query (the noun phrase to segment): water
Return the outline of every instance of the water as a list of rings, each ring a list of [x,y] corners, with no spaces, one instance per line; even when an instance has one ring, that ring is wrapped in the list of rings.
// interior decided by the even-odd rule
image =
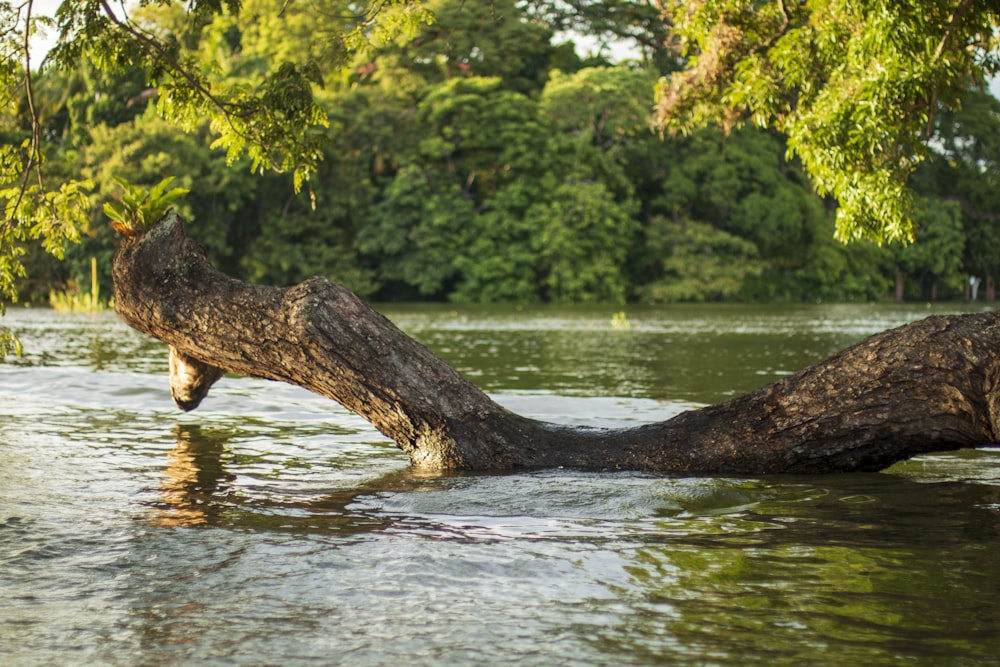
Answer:
[[[78,315],[14,309],[4,322],[21,335],[27,355],[0,363],[0,665],[21,665],[803,665],[1000,665],[1000,452],[975,450],[921,457],[881,473],[801,477],[701,477],[546,470],[507,475],[413,473],[400,453],[362,420],[324,399],[294,387],[247,378],[224,378],[194,414],[174,409],[166,386],[166,348],[122,326],[112,314]],[[875,331],[923,316],[927,309],[874,306],[629,308],[626,328],[611,328],[612,309],[514,309],[393,306],[386,313],[514,410],[553,421],[603,426],[655,421],[772,381]]]

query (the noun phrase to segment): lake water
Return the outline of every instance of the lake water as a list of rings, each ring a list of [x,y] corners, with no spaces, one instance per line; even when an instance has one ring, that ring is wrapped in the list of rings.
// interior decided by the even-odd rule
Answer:
[[[225,377],[197,411],[185,415],[172,406],[167,388],[165,347],[121,325],[112,313],[68,314],[12,308],[3,321],[24,341],[25,357],[0,360],[0,661],[1,665],[768,665],[1000,665],[1000,452],[977,450],[921,457],[881,473],[819,476],[706,477],[543,470],[504,475],[412,473],[402,453],[359,418],[326,400],[294,387],[247,378]],[[777,379],[868,335],[944,308],[872,306],[625,308],[627,326],[611,326],[615,308],[456,308],[448,306],[388,307],[385,313],[515,411],[557,422],[610,426],[659,420]]]

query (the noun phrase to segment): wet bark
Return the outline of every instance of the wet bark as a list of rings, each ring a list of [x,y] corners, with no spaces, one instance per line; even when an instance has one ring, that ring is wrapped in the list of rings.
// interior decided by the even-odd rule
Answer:
[[[502,408],[451,367],[344,288],[321,277],[287,288],[266,287],[235,280],[214,269],[198,245],[185,237],[183,222],[172,213],[146,234],[122,241],[113,268],[115,309],[127,324],[171,346],[172,392],[183,409],[196,407],[221,369],[296,384],[334,400],[368,420],[407,453],[414,465],[440,469],[505,470],[522,467],[570,466],[579,468],[652,470],[691,473],[764,473],[876,470],[921,453],[996,443],[1000,404],[1000,316],[992,313],[933,317],[873,336],[796,374],[724,403],[684,413],[668,421],[622,430],[574,429],[525,418]]]

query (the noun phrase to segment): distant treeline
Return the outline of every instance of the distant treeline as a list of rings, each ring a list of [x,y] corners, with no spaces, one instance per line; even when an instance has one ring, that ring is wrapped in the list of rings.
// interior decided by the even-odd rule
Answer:
[[[389,46],[344,70],[330,68],[320,97],[329,117],[323,166],[299,195],[287,174],[252,174],[247,164],[228,165],[225,153],[212,149],[212,129],[193,118],[187,134],[157,116],[157,95],[139,71],[125,67],[115,75],[99,74],[84,64],[74,75],[41,74],[34,83],[46,139],[62,148],[44,167],[51,174],[90,178],[95,183],[91,224],[80,244],[68,248],[62,263],[39,251],[26,262],[31,279],[22,285],[22,299],[38,301],[51,289],[89,283],[90,257],[97,256],[106,292],[114,236],[100,207],[121,193],[113,178],[152,185],[170,174],[191,192],[176,206],[219,267],[233,275],[264,284],[290,284],[320,273],[373,300],[451,300],[463,302],[659,302],[716,300],[849,301],[963,298],[971,274],[987,281],[1000,274],[1000,103],[982,91],[970,90],[961,113],[940,113],[933,124],[935,152],[917,172],[916,242],[906,248],[833,240],[835,202],[818,198],[797,163],[787,160],[783,137],[749,128],[662,138],[650,130],[649,113],[657,78],[679,64],[653,45],[632,42],[637,58],[614,65],[600,54],[581,58],[560,29],[568,26],[542,2],[429,2],[438,20],[405,47]],[[262,2],[245,2],[239,27],[220,20],[177,36],[187,49],[212,52],[227,76],[251,78],[274,62],[295,57],[295,45],[268,39],[269,21],[252,22],[254,7]],[[628,30],[612,16],[590,18],[598,37],[629,39]],[[293,2],[282,20],[299,20],[310,34],[322,35],[322,16],[299,16]],[[146,19],[163,33],[173,29],[169,9],[150,7]],[[0,127],[7,142],[23,141],[27,125],[16,119]]]

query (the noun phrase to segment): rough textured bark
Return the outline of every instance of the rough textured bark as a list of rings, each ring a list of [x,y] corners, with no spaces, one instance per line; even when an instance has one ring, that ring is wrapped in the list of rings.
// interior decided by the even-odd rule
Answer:
[[[297,384],[336,401],[364,417],[408,454],[414,465],[438,468],[497,470],[558,465],[594,469],[635,469],[699,473],[757,473],[876,470],[916,454],[996,443],[1000,405],[1000,316],[992,313],[930,318],[876,335],[794,375],[727,402],[685,413],[665,422],[621,430],[576,429],[544,423],[519,416],[498,405],[456,371],[340,285],[319,277],[288,288],[265,287],[237,281],[213,269],[200,246],[185,237],[183,221],[172,213],[144,235],[122,241],[113,269],[115,309],[126,323],[171,345],[172,393],[182,409],[195,408],[221,369]]]

